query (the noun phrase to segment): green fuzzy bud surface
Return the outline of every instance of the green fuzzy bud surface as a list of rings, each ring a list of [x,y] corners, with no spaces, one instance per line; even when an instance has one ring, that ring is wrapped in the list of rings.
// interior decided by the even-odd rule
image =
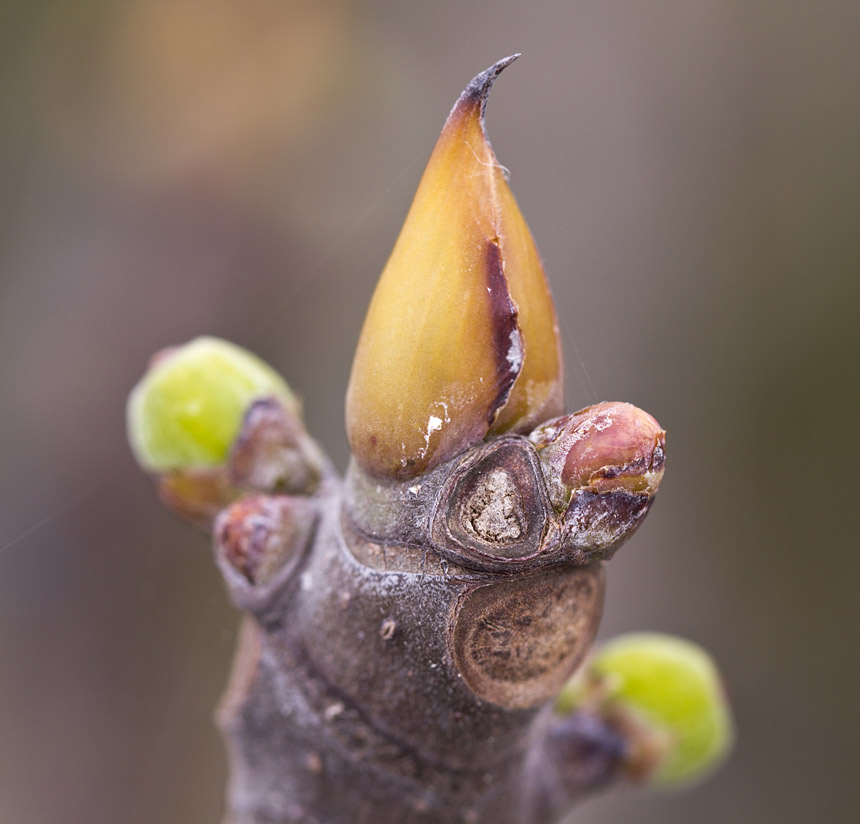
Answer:
[[[712,768],[729,752],[733,738],[732,721],[718,672],[710,656],[700,647],[686,640],[662,634],[642,633],[622,636],[608,643],[597,652],[591,663],[592,672],[606,685],[608,706],[634,713],[637,718],[667,738],[668,748],[651,780],[654,784],[668,786],[695,780]]]
[[[260,397],[277,396],[283,400],[288,409],[298,412],[296,401],[283,379],[264,362],[249,352],[224,340],[210,337],[200,337],[167,353],[158,360],[131,392],[127,407],[128,436],[135,455],[141,466],[150,471],[205,468],[225,463],[238,433],[245,413],[252,402]]]

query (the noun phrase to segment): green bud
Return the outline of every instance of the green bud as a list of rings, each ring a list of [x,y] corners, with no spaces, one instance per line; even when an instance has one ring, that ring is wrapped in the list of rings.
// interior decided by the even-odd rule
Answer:
[[[629,740],[628,770],[636,777],[658,786],[675,786],[696,780],[717,766],[729,752],[733,741],[732,719],[716,666],[707,652],[692,642],[672,636],[653,633],[636,633],[622,636],[606,644],[595,653],[583,674],[572,680],[559,697],[556,710],[565,714],[576,708],[587,708],[601,715],[618,728]]]
[[[295,399],[283,379],[265,363],[249,352],[226,341],[211,337],[200,337],[184,345],[167,351],[155,358],[149,370],[132,391],[127,406],[128,437],[140,466],[151,472],[216,467],[226,462],[247,410],[255,399],[268,396],[278,397],[288,409],[298,411]]]

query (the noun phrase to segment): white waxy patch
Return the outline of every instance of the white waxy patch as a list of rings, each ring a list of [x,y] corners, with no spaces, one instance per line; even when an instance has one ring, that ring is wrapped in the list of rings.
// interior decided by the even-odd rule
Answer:
[[[430,415],[428,419],[426,431],[424,435],[425,446],[419,449],[418,454],[419,458],[423,458],[428,453],[431,435],[436,431],[440,431],[445,423],[450,423],[450,418],[448,412],[448,404],[444,401],[440,401],[434,406],[440,406],[444,407],[444,419],[436,415]]]
[[[523,360],[523,352],[522,339],[518,329],[514,329],[510,334],[510,346],[506,356],[507,360],[510,365],[511,371],[517,374],[520,372]]]
[[[598,431],[603,431],[613,425],[613,418],[607,414],[602,414],[592,424],[594,429]]]

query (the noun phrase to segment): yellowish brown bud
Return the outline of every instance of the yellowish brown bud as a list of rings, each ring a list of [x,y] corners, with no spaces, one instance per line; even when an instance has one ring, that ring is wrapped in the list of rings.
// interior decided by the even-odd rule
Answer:
[[[414,477],[482,441],[488,434],[530,431],[537,423],[562,412],[562,361],[555,310],[535,243],[514,199],[484,130],[484,109],[492,82],[516,56],[501,61],[473,79],[455,104],[430,159],[401,232],[376,289],[359,339],[347,394],[346,423],[351,449],[362,468],[376,477],[403,480]]]

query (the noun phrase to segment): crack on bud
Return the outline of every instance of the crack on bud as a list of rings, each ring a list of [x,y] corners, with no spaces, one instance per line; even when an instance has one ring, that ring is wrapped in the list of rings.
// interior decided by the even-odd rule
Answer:
[[[499,389],[495,399],[489,406],[487,418],[488,428],[492,426],[507,403],[515,383],[521,372],[524,360],[524,350],[521,333],[518,324],[518,309],[511,297],[507,280],[504,273],[504,264],[498,238],[494,238],[487,244],[485,256],[487,285],[487,292],[495,321],[493,328],[495,333],[493,346],[496,363],[496,383]]]

